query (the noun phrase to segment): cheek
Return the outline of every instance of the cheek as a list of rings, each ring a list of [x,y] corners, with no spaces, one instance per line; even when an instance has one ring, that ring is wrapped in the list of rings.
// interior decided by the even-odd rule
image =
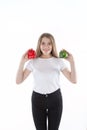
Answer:
[[[41,45],[40,47],[40,51],[42,52],[43,51],[43,47]]]
[[[52,50],[53,49],[52,46],[48,47]]]
[[[40,49],[41,51],[43,47],[43,46],[41,44]]]

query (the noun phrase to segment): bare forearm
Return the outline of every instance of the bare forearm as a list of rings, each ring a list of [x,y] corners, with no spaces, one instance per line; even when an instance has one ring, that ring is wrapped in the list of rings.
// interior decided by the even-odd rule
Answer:
[[[77,82],[76,73],[75,65],[74,61],[71,61],[70,63],[71,69],[70,78],[71,76],[71,80],[74,84],[75,83]]]
[[[16,77],[16,83],[18,84],[22,82],[23,80],[23,74],[24,62],[22,60],[19,65],[19,66]]]

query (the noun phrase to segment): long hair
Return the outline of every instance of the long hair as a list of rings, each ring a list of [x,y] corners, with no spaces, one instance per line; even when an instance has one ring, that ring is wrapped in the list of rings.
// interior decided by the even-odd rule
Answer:
[[[52,51],[51,52],[52,56],[56,57],[57,58],[58,58],[58,54],[57,51],[54,37],[49,33],[44,33],[39,37],[37,46],[36,51],[36,57],[40,57],[42,54],[41,49],[40,51],[40,46],[42,39],[42,38],[46,37],[46,38],[50,39],[52,46]]]

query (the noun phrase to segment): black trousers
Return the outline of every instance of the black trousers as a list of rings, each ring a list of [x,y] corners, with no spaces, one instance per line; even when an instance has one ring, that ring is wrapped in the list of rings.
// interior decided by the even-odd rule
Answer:
[[[58,89],[58,90],[50,94],[45,94],[45,95],[37,93],[33,91],[32,96],[32,109],[33,117],[36,129],[37,130],[58,130],[61,118],[63,105],[62,104],[62,97],[60,89]]]

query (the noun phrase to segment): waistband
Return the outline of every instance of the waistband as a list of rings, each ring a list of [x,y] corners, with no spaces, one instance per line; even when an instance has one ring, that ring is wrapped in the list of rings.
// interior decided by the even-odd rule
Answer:
[[[55,91],[51,93],[43,94],[33,91],[33,94],[35,94],[39,96],[44,97],[52,96],[53,95],[58,94],[59,91],[60,93],[60,88]]]

